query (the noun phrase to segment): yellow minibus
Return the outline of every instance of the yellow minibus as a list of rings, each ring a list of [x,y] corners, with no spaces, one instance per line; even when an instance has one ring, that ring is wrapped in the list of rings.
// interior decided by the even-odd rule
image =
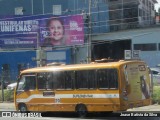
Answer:
[[[57,112],[55,111],[70,112],[77,112],[79,116],[85,116],[87,112],[103,112],[124,111],[130,108],[144,106],[151,104],[151,89],[152,87],[150,82],[149,72],[146,63],[142,61],[138,60],[129,60],[131,61],[119,60],[121,61],[113,62],[101,63],[83,64],[65,65],[47,66],[27,69],[22,71],[17,82],[17,87],[15,91],[15,103],[16,109],[22,112],[33,111],[37,111],[41,112],[50,111]]]

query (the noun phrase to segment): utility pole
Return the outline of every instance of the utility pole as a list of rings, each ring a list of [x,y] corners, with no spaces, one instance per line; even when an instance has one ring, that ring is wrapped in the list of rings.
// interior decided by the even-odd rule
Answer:
[[[160,6],[158,9],[158,23],[160,23]]]
[[[44,0],[42,0],[42,12],[44,16]]]
[[[46,60],[47,56],[46,55],[46,51],[42,48],[41,47],[37,49],[36,54],[36,59],[32,59],[35,60],[37,61],[37,66],[44,66],[46,64]]]
[[[124,1],[122,0],[121,5],[122,3],[121,8],[122,9],[121,12],[122,12],[121,19],[121,30],[125,28],[123,28],[124,24],[123,26],[124,13]]]
[[[33,16],[33,0],[31,0],[31,4],[32,14]]]
[[[32,60],[37,62],[37,67],[44,66],[46,63],[47,56],[46,55],[46,50],[45,52],[44,47],[43,49],[40,45],[39,35],[37,31],[37,44],[36,49],[37,47],[36,53],[36,57],[33,57]]]
[[[2,102],[4,102],[4,70],[2,66],[1,71],[2,69],[1,80],[1,84],[2,96]]]
[[[87,62],[88,63],[92,62],[91,61],[91,28],[92,30],[91,25],[91,6],[92,2],[91,1],[93,0],[89,0],[89,5],[88,3],[89,7],[88,5],[89,9],[88,17],[89,19],[88,23],[89,21],[88,25],[89,23],[88,27],[89,31],[88,38],[88,42],[87,47],[88,49]]]

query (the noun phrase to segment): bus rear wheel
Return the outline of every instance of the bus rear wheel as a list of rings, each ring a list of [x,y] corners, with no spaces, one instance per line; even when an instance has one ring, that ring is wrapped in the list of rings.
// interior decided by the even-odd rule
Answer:
[[[83,118],[86,117],[87,113],[87,109],[85,105],[83,104],[78,104],[76,107],[76,113],[77,113],[79,117]]]
[[[20,112],[22,113],[26,113],[27,111],[27,106],[24,104],[19,104],[19,108],[18,106]]]

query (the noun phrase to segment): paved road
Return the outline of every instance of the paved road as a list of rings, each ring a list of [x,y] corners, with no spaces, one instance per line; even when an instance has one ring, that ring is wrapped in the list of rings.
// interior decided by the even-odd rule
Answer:
[[[159,111],[160,113],[160,105],[156,104],[155,104],[153,105],[152,105],[141,107],[129,109],[126,111]],[[2,103],[1,101],[0,106],[0,111],[4,110],[5,109],[6,110],[15,111],[14,103],[8,103],[4,102]]]
[[[144,115],[143,113],[143,117],[135,118],[134,116],[134,120],[137,119],[135,120],[139,120],[139,118],[141,118],[140,120],[160,120],[160,117],[155,117],[154,114],[155,113],[156,116],[156,113],[160,113],[160,105],[156,104],[155,104],[153,105],[152,105],[141,107],[130,109],[128,109],[125,113],[125,115],[127,115],[127,113],[131,116],[131,113],[134,113],[136,116],[137,112],[138,114],[142,112],[141,111],[143,112],[148,111],[152,113],[153,113],[153,114],[151,114],[147,112],[146,113],[151,117],[144,117]],[[62,114],[64,115],[57,115],[59,114],[55,115],[55,114],[50,116],[50,114],[48,117],[48,113],[46,117],[45,115],[43,118],[44,120],[47,119],[54,119],[69,120],[69,119],[72,120],[78,119],[81,120],[78,118],[74,116],[76,115],[71,114],[73,115],[68,115]],[[121,120],[125,119],[125,118],[128,120],[132,120],[132,117],[128,117],[127,118],[125,117],[127,116],[123,117],[120,117],[120,116],[113,118],[115,117],[112,117],[110,118],[105,115],[103,116],[102,114],[102,116],[98,114],[98,116],[94,117],[92,117],[92,113],[91,115],[88,115],[90,116],[86,118],[88,119],[84,119],[86,120],[89,119],[87,120],[91,119],[94,120],[101,119],[110,120],[115,119],[113,120],[123,119]],[[0,111],[15,111],[14,103],[0,103]],[[39,120],[43,119],[41,118],[34,118],[34,120],[38,119]],[[28,118],[23,118],[23,120],[26,119],[30,119]],[[8,120],[12,118],[10,118],[5,119]],[[15,118],[18,120],[19,120],[19,118]],[[0,119],[1,120],[1,117]]]

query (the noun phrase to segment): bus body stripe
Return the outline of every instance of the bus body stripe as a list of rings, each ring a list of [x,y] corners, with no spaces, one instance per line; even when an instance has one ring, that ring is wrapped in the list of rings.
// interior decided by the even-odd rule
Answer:
[[[41,98],[39,99],[44,98],[42,99],[49,98],[54,98],[52,99],[56,98],[54,99],[69,98],[75,98],[73,99],[80,98],[119,98],[119,94],[55,94],[55,96],[44,96],[41,94],[34,94],[36,95],[32,95],[27,98],[23,99],[19,98],[17,98],[16,102],[28,102],[33,99],[36,98]]]

